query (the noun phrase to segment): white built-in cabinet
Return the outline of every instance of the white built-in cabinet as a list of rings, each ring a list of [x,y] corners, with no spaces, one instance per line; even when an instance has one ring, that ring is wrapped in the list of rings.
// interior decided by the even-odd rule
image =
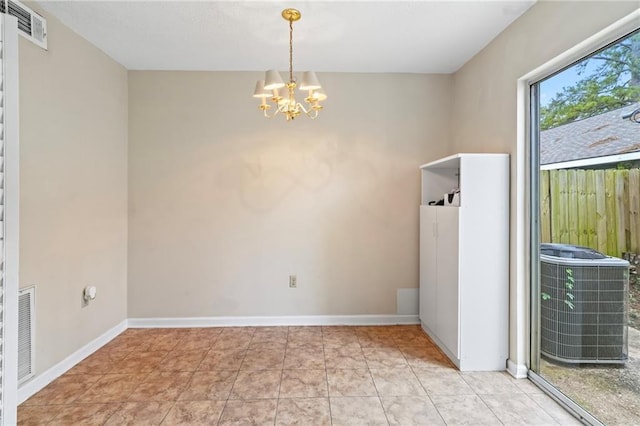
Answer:
[[[508,355],[509,249],[509,154],[457,154],[422,166],[422,191],[420,211],[420,320],[424,329],[461,371],[482,371],[505,370]],[[459,206],[431,206],[428,202],[440,200],[453,189],[459,189]]]

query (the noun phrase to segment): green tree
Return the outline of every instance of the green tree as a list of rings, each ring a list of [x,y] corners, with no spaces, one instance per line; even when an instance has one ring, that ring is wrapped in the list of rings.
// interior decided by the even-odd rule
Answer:
[[[545,106],[540,109],[540,124],[542,131],[551,128],[577,120],[593,116],[640,101],[640,33],[636,33],[587,59],[576,65],[578,74],[582,76],[586,73],[590,62],[594,65],[595,69],[571,86],[565,87]]]

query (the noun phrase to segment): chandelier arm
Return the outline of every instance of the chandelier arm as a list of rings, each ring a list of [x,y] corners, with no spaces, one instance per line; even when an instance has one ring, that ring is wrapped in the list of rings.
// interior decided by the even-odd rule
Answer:
[[[288,106],[284,104],[277,104],[276,107],[276,111],[282,113],[286,113],[288,110]]]
[[[306,115],[310,112],[300,103],[296,103],[295,108],[302,110],[302,112]]]
[[[296,103],[296,108],[300,109],[305,115],[311,119],[316,119],[319,115],[319,110],[314,108],[307,110],[302,103]]]
[[[264,117],[268,118],[269,119],[273,118],[279,114],[277,113],[284,113],[285,111],[281,106],[281,105],[274,101],[272,101],[273,105],[274,106],[275,106],[273,113],[271,114],[268,113],[268,110],[270,110],[272,106],[271,104],[268,104],[266,108],[261,106],[260,108],[263,112]]]
[[[263,108],[263,113],[265,118],[271,119],[275,117],[278,113],[280,111],[276,108],[274,112],[270,115],[265,108],[264,110]]]
[[[308,113],[305,113],[305,114],[309,119],[314,120],[319,116],[319,112],[318,110],[314,110]]]

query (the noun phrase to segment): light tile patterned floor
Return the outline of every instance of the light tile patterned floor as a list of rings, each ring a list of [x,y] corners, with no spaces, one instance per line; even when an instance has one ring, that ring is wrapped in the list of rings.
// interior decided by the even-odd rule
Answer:
[[[236,424],[279,425],[360,425],[527,424],[546,425],[579,423],[527,380],[515,380],[505,372],[487,373],[459,373],[417,326],[338,327],[248,327],[181,329],[129,329],[22,404],[18,410],[19,424],[81,425],[160,424],[221,425]]]

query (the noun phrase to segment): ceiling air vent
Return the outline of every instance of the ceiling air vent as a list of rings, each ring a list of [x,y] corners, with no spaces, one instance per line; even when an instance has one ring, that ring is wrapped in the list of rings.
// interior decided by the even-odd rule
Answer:
[[[44,18],[22,3],[16,0],[0,0],[0,12],[5,13],[18,19],[18,29],[20,34],[45,50],[47,49],[47,30],[46,21]]]

